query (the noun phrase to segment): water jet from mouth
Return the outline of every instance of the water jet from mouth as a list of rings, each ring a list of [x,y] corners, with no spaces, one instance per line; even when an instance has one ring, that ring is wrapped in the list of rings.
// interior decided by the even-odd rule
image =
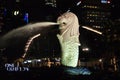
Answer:
[[[0,38],[0,49],[3,48],[10,47],[8,46],[19,44],[26,40],[30,37],[40,33],[41,34],[45,33],[49,30],[48,29],[52,28],[56,25],[60,25],[58,23],[52,22],[37,22],[35,23],[31,23],[27,25],[20,27],[9,32]]]

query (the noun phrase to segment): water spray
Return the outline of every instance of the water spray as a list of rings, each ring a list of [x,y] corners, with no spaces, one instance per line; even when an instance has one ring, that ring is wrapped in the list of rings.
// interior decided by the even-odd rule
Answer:
[[[19,44],[25,42],[25,40],[26,40],[30,37],[40,33],[40,34],[44,33],[48,31],[48,29],[52,28],[56,25],[59,25],[59,23],[53,22],[37,22],[35,23],[31,23],[27,25],[20,27],[9,32],[0,38],[0,49],[5,48],[9,46],[9,48],[12,44],[13,45]]]

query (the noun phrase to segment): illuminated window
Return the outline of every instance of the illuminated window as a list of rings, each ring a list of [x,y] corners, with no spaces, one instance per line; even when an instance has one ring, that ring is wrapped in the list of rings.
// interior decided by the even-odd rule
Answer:
[[[90,20],[90,22],[94,22],[94,20]]]

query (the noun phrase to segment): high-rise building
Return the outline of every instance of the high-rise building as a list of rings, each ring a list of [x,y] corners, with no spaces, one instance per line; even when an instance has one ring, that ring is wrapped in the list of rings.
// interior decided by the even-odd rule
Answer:
[[[81,14],[79,15],[80,19],[80,23],[85,26],[89,26],[89,27],[100,31],[103,32],[104,37],[98,38],[101,36],[96,36],[92,34],[92,35],[84,32],[84,34],[85,38],[87,34],[87,38],[86,38],[88,42],[87,45],[89,46],[90,43],[90,47],[91,46],[93,50],[93,54],[90,54],[90,56],[92,55],[96,56],[94,55],[100,56],[104,58],[104,68],[109,68],[105,66],[110,65],[114,66],[114,70],[117,70],[116,65],[117,65],[116,62],[114,63],[116,64],[111,64],[110,61],[114,59],[116,60],[114,61],[116,61],[117,57],[119,59],[117,56],[119,55],[120,48],[118,47],[116,47],[120,44],[119,29],[120,29],[119,27],[120,23],[119,25],[119,19],[116,21],[112,21],[113,18],[111,17],[113,16],[111,10],[112,12],[112,7],[114,6],[111,0],[81,0],[81,4],[77,7],[81,7],[78,9],[80,9],[78,14]],[[116,18],[115,12],[114,15]],[[118,12],[117,15],[119,15]],[[102,44],[104,45],[101,45]]]
[[[81,21],[82,25],[89,26],[92,28],[102,31],[107,27],[111,26],[109,24],[109,23],[111,15],[111,1],[109,0],[81,0],[81,4],[79,5],[81,9],[79,10],[81,10],[80,13]]]

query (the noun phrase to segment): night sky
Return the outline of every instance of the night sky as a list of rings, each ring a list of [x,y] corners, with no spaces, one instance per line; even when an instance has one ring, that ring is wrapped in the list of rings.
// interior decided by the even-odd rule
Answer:
[[[25,2],[24,5],[26,5],[28,10],[30,10],[30,14],[35,16],[36,18],[38,14],[40,14],[44,16],[44,15],[53,14],[58,14],[56,15],[62,14],[59,12],[65,12],[70,8],[74,7],[75,6],[78,1],[79,3],[79,0],[57,0],[57,5],[60,7],[56,8],[52,8],[49,6],[47,6],[43,5],[44,1],[45,0],[38,1],[40,0],[33,1],[35,0],[28,1],[29,0],[25,0],[27,1],[24,1]],[[119,12],[120,8],[120,0],[111,0],[111,7],[112,5],[111,9],[112,17],[113,19],[117,19],[120,18],[120,10]],[[29,2],[29,5],[28,3]],[[43,7],[40,7],[41,6]],[[56,11],[57,10],[59,11]]]
[[[112,14],[114,18],[120,18],[120,10],[119,12],[120,8],[120,0],[113,0],[112,11],[113,14]]]
[[[53,8],[49,6],[45,6],[44,4],[45,2],[44,1],[46,0],[21,0],[22,4],[21,3],[21,8],[25,10],[26,11],[28,11],[31,18],[33,20],[32,16],[33,18],[34,16],[34,21],[36,18],[37,20],[40,15],[44,18],[38,20],[41,20],[45,18],[43,17],[49,14],[50,15],[54,15],[55,13],[56,16],[60,14],[60,12],[64,12],[68,10],[70,8],[76,5],[76,3],[80,1],[81,0],[57,0],[57,5],[60,7],[56,8]],[[120,8],[120,0],[111,0],[112,6],[111,10],[112,14],[112,17],[115,18],[120,18],[120,10],[119,12]],[[11,7],[15,7],[13,4],[14,0],[10,0],[6,3],[11,9]]]

